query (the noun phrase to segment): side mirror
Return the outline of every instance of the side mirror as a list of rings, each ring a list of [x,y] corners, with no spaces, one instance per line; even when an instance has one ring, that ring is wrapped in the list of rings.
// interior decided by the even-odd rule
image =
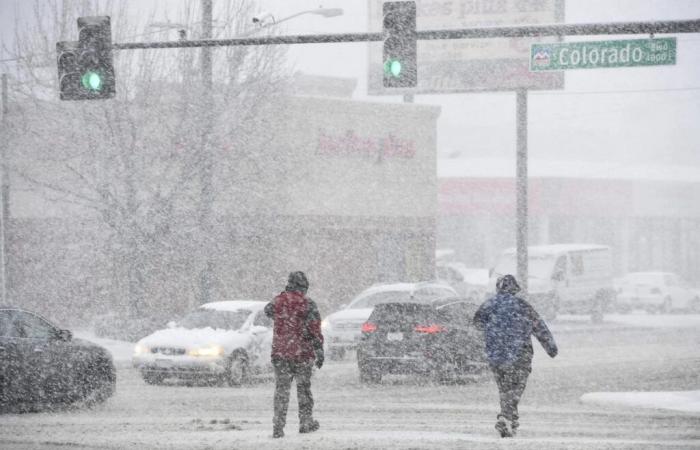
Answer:
[[[65,342],[69,342],[71,341],[73,336],[71,331],[66,329],[61,329],[56,332],[56,337],[57,339]]]
[[[170,321],[167,323],[167,327],[172,329],[177,327],[177,323],[174,321]]]

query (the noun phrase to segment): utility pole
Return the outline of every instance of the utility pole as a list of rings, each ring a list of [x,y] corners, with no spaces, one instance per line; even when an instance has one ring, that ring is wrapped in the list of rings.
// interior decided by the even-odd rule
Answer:
[[[0,287],[2,304],[7,305],[7,235],[6,228],[9,217],[9,177],[7,159],[7,115],[9,110],[8,105],[8,79],[7,74],[2,73],[1,78],[2,118],[2,131],[4,136],[0,145],[0,175],[1,179],[0,194],[1,205],[0,210]]]
[[[200,303],[206,303],[211,301],[211,291],[213,278],[214,264],[212,257],[213,246],[211,244],[213,237],[212,217],[213,197],[213,159],[210,139],[212,128],[212,118],[210,112],[210,106],[213,99],[213,82],[212,55],[210,47],[202,47],[201,54],[202,98],[200,99],[201,111],[200,117],[201,121],[200,130],[201,134],[200,179],[201,186],[200,201],[200,226],[205,244],[202,249],[204,253],[204,265],[200,274]],[[207,40],[212,38],[213,24],[213,0],[202,0],[202,39]]]
[[[528,125],[528,93],[526,89],[517,89],[516,94],[516,207],[516,237],[517,259],[517,277],[524,295],[528,293],[528,169],[527,165],[528,157],[527,133]]]

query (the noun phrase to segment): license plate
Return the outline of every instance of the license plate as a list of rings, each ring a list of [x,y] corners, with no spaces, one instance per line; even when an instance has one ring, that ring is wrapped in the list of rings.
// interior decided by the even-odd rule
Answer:
[[[387,333],[387,340],[392,341],[401,341],[403,338],[403,333],[401,332],[391,332]]]

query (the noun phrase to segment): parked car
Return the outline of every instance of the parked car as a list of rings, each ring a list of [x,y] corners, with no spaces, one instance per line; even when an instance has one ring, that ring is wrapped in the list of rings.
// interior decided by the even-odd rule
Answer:
[[[138,341],[134,349],[133,366],[140,371],[144,380],[150,384],[160,384],[167,378],[214,381],[220,384],[226,382],[231,386],[238,386],[247,381],[255,374],[271,372],[272,321],[263,312],[266,301],[235,300],[206,303],[188,314],[178,322],[170,322],[167,329],[161,329]]]
[[[436,265],[436,279],[449,285],[455,289],[460,296],[469,297],[476,299],[483,299],[486,294],[489,278],[489,273],[488,269],[475,268],[467,267],[464,263],[458,262],[438,262]]]
[[[545,318],[552,320],[561,312],[589,314],[594,322],[601,321],[605,312],[611,308],[615,297],[612,280],[611,248],[601,245],[577,244],[560,244],[528,247],[528,299]],[[495,285],[498,277],[507,274],[517,275],[516,250],[511,248],[503,252],[490,274],[489,293],[495,292]]]
[[[439,381],[453,380],[465,375],[472,375],[480,373],[487,367],[484,351],[483,333],[472,324],[473,316],[479,306],[472,298],[447,298],[424,304],[407,302],[379,304],[375,307],[368,319],[362,326],[362,333],[357,352],[357,359],[361,383],[375,383],[380,381],[385,374],[421,374],[430,376]]]
[[[322,325],[327,349],[330,359],[342,359],[347,351],[355,348],[360,338],[362,325],[370,315],[375,305],[382,303],[405,301],[409,300],[426,303],[439,298],[455,297],[459,294],[451,287],[443,283],[435,282],[421,282],[417,283],[399,283],[375,285],[361,292],[343,309],[327,316]]]
[[[669,313],[675,310],[690,310],[700,312],[700,290],[692,288],[676,274],[668,272],[633,272],[615,280],[615,284],[617,292],[616,299],[617,309],[623,312],[638,308],[653,312]]]
[[[42,409],[83,401],[87,403],[102,402],[114,394],[116,382],[116,373],[111,355],[106,349],[90,342],[73,338],[70,331],[58,327],[37,314],[15,307],[0,307],[0,411],[18,411]]]

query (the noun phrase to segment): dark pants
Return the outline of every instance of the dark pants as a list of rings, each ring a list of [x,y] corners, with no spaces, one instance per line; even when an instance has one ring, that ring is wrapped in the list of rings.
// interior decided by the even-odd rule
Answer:
[[[312,421],[312,412],[314,403],[311,391],[311,379],[313,362],[296,362],[288,360],[276,358],[272,360],[275,371],[276,385],[274,399],[274,410],[273,425],[275,429],[281,430],[285,427],[292,380],[296,378],[299,420],[300,425],[308,423]]]
[[[491,369],[493,373],[498,387],[500,399],[500,406],[501,410],[499,416],[504,416],[507,420],[515,422],[517,427],[518,415],[518,405],[521,397],[525,389],[528,377],[531,371],[531,364],[519,363],[500,365],[491,365]]]

